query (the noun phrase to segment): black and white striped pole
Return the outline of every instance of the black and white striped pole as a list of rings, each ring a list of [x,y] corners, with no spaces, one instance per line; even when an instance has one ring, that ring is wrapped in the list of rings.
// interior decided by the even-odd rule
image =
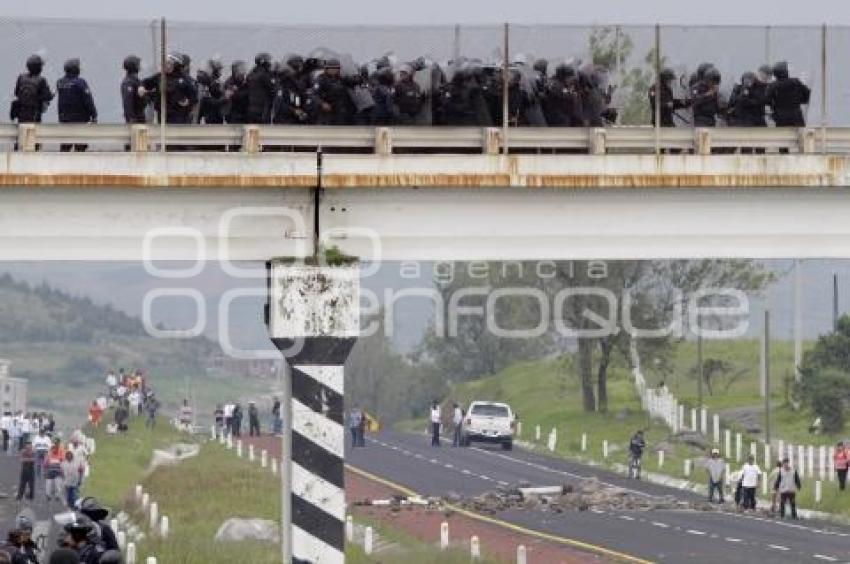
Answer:
[[[357,266],[314,266],[273,261],[269,265],[269,309],[267,313],[270,335],[275,345],[284,355],[290,368],[284,383],[283,406],[284,421],[281,469],[282,485],[282,548],[283,562],[320,564],[344,562],[345,518],[344,471],[344,424],[343,417],[344,363],[356,341],[359,330],[359,270]]]

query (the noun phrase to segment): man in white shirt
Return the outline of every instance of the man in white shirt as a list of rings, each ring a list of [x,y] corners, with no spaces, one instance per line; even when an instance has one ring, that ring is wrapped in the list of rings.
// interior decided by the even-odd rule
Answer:
[[[115,398],[115,391],[117,387],[118,383],[117,377],[113,370],[110,370],[106,377],[106,382],[108,393],[109,398]]]
[[[431,447],[440,447],[441,408],[439,404],[436,400],[432,403],[430,412],[431,430],[432,437],[431,440]]]
[[[12,417],[11,413],[7,411],[3,413],[2,417],[0,417],[0,432],[2,432],[2,446],[4,452],[8,452],[10,430],[12,423]]]
[[[26,415],[22,414],[20,418],[21,435],[20,442],[19,450],[22,450],[24,444],[30,441],[31,429],[31,423],[29,417]]]
[[[224,406],[223,411],[225,431],[225,435],[230,435],[232,431],[232,419],[234,408],[234,403],[226,403]]]
[[[461,408],[457,403],[453,403],[453,414],[452,418],[453,428],[453,441],[452,446],[455,447],[463,446],[462,433],[463,410]]]
[[[748,509],[755,510],[756,506],[756,491],[761,478],[762,472],[758,465],[754,462],[754,457],[750,455],[741,470],[742,504],[744,510]]]
[[[46,436],[44,430],[40,430],[38,435],[33,439],[32,444],[35,457],[35,462],[36,466],[35,470],[37,479],[40,480],[42,475],[42,469],[47,453],[51,446],[51,442],[50,438]]]

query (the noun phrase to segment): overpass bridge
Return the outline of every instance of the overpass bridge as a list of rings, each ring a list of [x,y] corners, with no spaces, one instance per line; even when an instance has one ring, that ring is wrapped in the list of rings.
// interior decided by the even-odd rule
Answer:
[[[850,183],[850,129],[715,128],[701,129],[634,127],[592,128],[453,128],[401,128],[248,126],[169,126],[165,132],[147,126],[28,124],[0,126],[0,144],[9,150],[0,154],[0,260],[141,260],[144,255],[160,260],[264,260],[274,256],[310,256],[316,239],[357,256],[382,260],[547,259],[569,258],[846,257],[850,248],[850,201],[843,192]],[[57,153],[58,143],[88,143],[88,153]]]

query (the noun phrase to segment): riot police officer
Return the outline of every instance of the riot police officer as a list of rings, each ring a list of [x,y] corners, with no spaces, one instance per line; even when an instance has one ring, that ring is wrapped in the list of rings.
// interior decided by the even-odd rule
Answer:
[[[64,531],[66,534],[62,542],[65,547],[73,549],[78,553],[80,564],[99,564],[100,558],[104,551],[98,544],[96,540],[96,528],[90,519],[80,514],[75,514],[75,519],[64,526]]]
[[[44,63],[43,59],[38,55],[31,55],[26,62],[27,72],[18,76],[14,91],[14,99],[11,107],[10,116],[13,120],[17,119],[18,123],[36,123],[41,122],[42,115],[46,110],[49,102],[53,99],[53,95],[45,78],[41,76]]]
[[[805,119],[801,106],[809,103],[810,95],[810,89],[798,79],[789,75],[788,63],[783,61],[775,64],[773,68],[774,81],[768,85],[766,93],[767,103],[771,107],[774,121],[777,127],[805,127]]]
[[[231,76],[224,82],[224,94],[226,101],[224,112],[224,116],[227,123],[234,124],[244,124],[247,117],[248,93],[246,86],[246,63],[243,61],[234,61],[231,65]]]
[[[698,127],[715,127],[717,123],[717,116],[723,112],[723,104],[719,92],[721,77],[719,70],[711,65],[701,73],[702,77],[694,85],[691,90],[691,95],[693,114],[693,126]]]
[[[728,121],[730,126],[749,127],[766,127],[765,111],[766,101],[766,85],[759,81],[757,75],[752,72],[746,72],[742,75],[740,84],[735,85],[729,98]]]
[[[315,109],[317,117],[317,123],[321,125],[347,125],[353,121],[354,107],[348,92],[348,88],[342,79],[339,59],[328,59],[325,63],[323,72],[318,78],[312,90],[313,99],[311,101]]]
[[[125,122],[129,124],[136,123],[140,124],[146,122],[145,109],[147,102],[147,98],[142,87],[140,91],[141,83],[139,76],[141,61],[139,57],[132,55],[128,55],[123,62],[123,68],[127,72],[121,84],[122,103]]]
[[[272,62],[271,57],[268,53],[263,52],[256,55],[255,60],[255,66],[248,74],[246,78],[247,99],[246,118],[246,123],[267,124],[271,122],[272,105],[276,94],[276,82],[271,69]]]
[[[656,113],[656,93],[660,91],[659,110],[661,127],[672,127],[675,125],[674,118],[674,114],[677,109],[681,109],[688,106],[688,101],[674,98],[671,82],[675,79],[675,74],[672,69],[666,68],[661,71],[659,78],[660,88],[658,84],[653,84],[650,88],[649,95],[649,99],[652,124],[655,125]]]
[[[397,118],[397,122],[401,125],[414,125],[422,107],[424,99],[421,88],[414,80],[414,73],[411,65],[407,64],[401,66],[399,73],[399,78],[395,86],[393,98],[398,111]]]
[[[272,110],[272,124],[302,124],[308,122],[308,115],[304,108],[304,93],[299,86],[297,71],[284,61],[276,65],[275,74],[276,87]]]
[[[185,74],[185,66],[187,59],[180,53],[170,53],[167,58],[165,66],[166,122],[173,124],[187,124],[191,122],[191,116],[193,108],[197,101],[197,90],[193,81]],[[145,92],[149,92],[161,121],[160,95],[160,73],[157,73],[141,81]]]
[[[97,123],[97,112],[91,92],[87,82],[80,75],[80,59],[73,58],[65,62],[64,67],[65,75],[57,81],[58,103],[58,115],[60,123]],[[67,152],[72,150],[79,151],[84,151],[88,148],[86,144],[60,144],[60,151]]]
[[[116,534],[106,520],[109,515],[109,510],[101,505],[94,497],[87,497],[80,501],[79,512],[92,520],[93,524],[99,529],[100,544],[104,550],[119,550],[119,547]]]
[[[225,102],[224,91],[221,80],[222,63],[216,59],[209,59],[205,66],[197,71],[196,78],[198,89],[198,109],[196,123],[219,124],[225,123],[222,108]]]

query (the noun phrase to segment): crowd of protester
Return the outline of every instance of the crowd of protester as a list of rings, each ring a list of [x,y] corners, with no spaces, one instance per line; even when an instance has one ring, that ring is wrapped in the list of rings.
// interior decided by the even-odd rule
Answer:
[[[141,58],[132,55],[123,59],[124,77],[120,85],[125,122],[146,124],[154,113],[161,116],[161,103],[164,98],[166,122],[176,124],[212,124],[425,125],[489,126],[502,124],[504,83],[500,66],[475,59],[461,59],[441,64],[422,58],[403,63],[386,56],[359,65],[346,56],[306,57],[291,55],[275,61],[269,53],[257,53],[252,69],[243,61],[232,61],[227,77],[221,59],[209,59],[193,75],[189,56],[175,52],[167,56],[164,73],[141,77]],[[810,88],[789,74],[788,63],[782,62],[744,73],[727,100],[720,92],[721,74],[712,63],[704,63],[687,79],[666,68],[647,92],[653,123],[658,109],[661,126],[685,124],[709,128],[722,122],[732,126],[768,126],[768,116],[776,126],[804,126],[806,117],[801,107],[809,103]],[[611,106],[615,87],[608,84],[608,70],[602,66],[578,61],[552,63],[543,58],[530,63],[520,57],[509,66],[507,90],[509,124],[515,126],[602,126],[617,122],[617,109]],[[81,61],[72,58],[64,64],[65,75],[56,82],[60,123],[94,123],[98,117],[93,93],[81,75]],[[17,78],[10,117],[21,122],[38,122],[55,94],[42,74],[44,61],[35,54],[26,61],[27,70]],[[62,150],[86,150],[84,145],[63,144]]]
[[[122,368],[116,373],[113,369],[107,373],[105,394],[93,400],[89,410],[89,420],[94,427],[100,427],[104,412],[108,409],[110,404],[115,406],[114,417],[114,423],[110,424],[109,431],[124,433],[128,430],[131,416],[145,416],[145,427],[155,428],[158,410],[161,406],[153,388],[141,369],[126,371]]]

